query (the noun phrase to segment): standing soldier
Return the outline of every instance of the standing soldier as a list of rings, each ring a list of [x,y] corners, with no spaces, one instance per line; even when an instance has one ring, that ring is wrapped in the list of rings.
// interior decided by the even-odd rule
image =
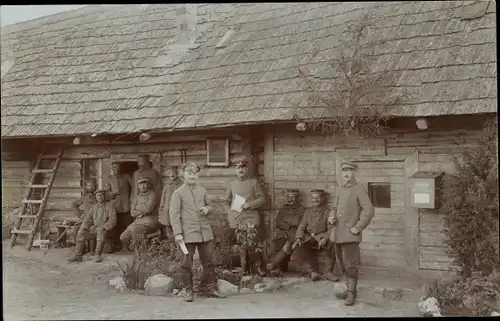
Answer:
[[[335,259],[334,249],[329,239],[328,216],[330,211],[324,204],[325,199],[323,190],[311,190],[312,207],[308,208],[305,212],[297,229],[296,240],[293,247],[298,246],[298,253],[305,270],[314,282],[320,279],[318,268],[318,259],[320,255],[325,256],[334,263]],[[323,274],[328,279],[331,272],[329,269],[336,264],[328,264]]]
[[[167,183],[163,189],[160,203],[159,212],[159,221],[164,227],[164,235],[167,236],[171,234],[170,232],[171,228],[169,213],[169,207],[173,192],[183,184],[183,183],[178,176],[178,170],[176,166],[167,169],[166,173],[167,179]]]
[[[149,178],[151,182],[151,188],[156,195],[156,199],[160,201],[162,189],[162,179],[159,173],[155,169],[151,167],[148,155],[139,155],[138,160],[137,159],[139,169],[138,169],[133,173],[132,180],[131,204],[135,203],[134,202],[134,198],[140,193],[136,182],[141,178]]]
[[[286,191],[288,204],[287,202],[282,209],[280,209],[275,219],[276,233],[273,239],[272,249],[270,255],[270,261],[267,265],[266,268],[269,274],[276,276],[280,274],[284,267],[287,267],[292,251],[291,247],[295,239],[297,229],[305,210],[298,202],[299,189],[289,189]]]
[[[144,238],[146,234],[152,232],[158,228],[158,204],[156,194],[151,188],[152,184],[150,178],[144,177],[137,180],[137,182],[139,193],[135,199],[130,212],[134,220],[119,237],[123,245],[122,246],[125,250],[129,249],[130,241],[132,239],[135,245]]]
[[[184,242],[189,253],[183,256],[181,265],[183,282],[186,287],[186,292],[185,301],[189,302],[193,302],[193,284],[192,265],[194,253],[197,247],[210,297],[222,298],[226,296],[216,290],[215,259],[213,248],[213,231],[206,216],[212,212],[206,189],[198,184],[198,177],[200,169],[198,165],[191,162],[187,162],[181,167],[184,175],[184,184],[173,192],[172,198],[170,204],[169,214],[174,236],[177,242]]]
[[[85,183],[83,194],[80,198],[72,202],[72,208],[76,218],[77,216],[79,219],[75,224],[69,231],[69,236],[72,242],[76,244],[76,240],[78,232],[86,215],[89,211],[92,206],[96,203],[96,198],[94,194],[96,187],[96,182],[92,179],[88,179]],[[90,251],[94,251],[95,245],[96,244],[92,244]],[[83,211],[79,209],[83,204]]]
[[[362,239],[361,233],[370,223],[374,215],[374,210],[366,190],[359,184],[355,181],[355,175],[357,168],[357,164],[350,162],[342,162],[341,166],[342,172],[343,185],[337,198],[337,209],[332,211],[328,219],[333,228],[330,236],[330,240],[335,243],[337,257],[343,264],[343,271],[345,269],[347,290],[344,292],[335,294],[337,298],[345,300],[345,305],[350,306],[354,304],[356,299],[357,291],[358,267],[360,263],[360,253],[359,244]]]
[[[86,240],[92,240],[97,239],[97,246],[96,246],[94,262],[101,262],[102,260],[101,254],[104,246],[107,234],[116,226],[116,212],[114,204],[105,201],[107,190],[101,189],[95,192],[97,203],[93,205],[87,214],[78,233],[75,253],[69,260],[69,262],[80,261],[81,263]]]
[[[248,177],[248,160],[245,156],[234,159],[234,164],[236,168],[237,179],[230,182],[226,190],[225,199],[226,203],[230,205],[235,201],[236,197],[243,198],[245,201],[241,208],[241,212],[236,210],[229,210],[228,217],[229,223],[231,230],[231,234],[230,238],[233,245],[237,243],[236,229],[240,226],[254,226],[259,231],[260,218],[258,209],[264,205],[265,201],[265,197],[262,189],[257,179]],[[247,259],[248,255],[246,246],[239,246],[239,254],[243,273],[247,270]],[[260,237],[256,234],[248,243],[258,243]]]
[[[107,199],[112,199],[115,205],[117,214],[117,222],[113,236],[113,243],[115,250],[120,250],[121,244],[119,237],[130,224],[132,223],[133,219],[130,214],[130,197],[132,182],[130,175],[121,173],[120,163],[114,161],[111,166],[112,173],[109,177],[109,182],[106,189],[111,196]]]

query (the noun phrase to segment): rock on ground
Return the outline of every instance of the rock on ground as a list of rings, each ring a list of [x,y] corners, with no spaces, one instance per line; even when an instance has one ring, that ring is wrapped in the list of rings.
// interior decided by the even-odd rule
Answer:
[[[241,288],[239,291],[240,294],[251,294],[253,291],[249,288]]]
[[[217,283],[218,289],[220,291],[228,295],[238,294],[239,293],[238,288],[239,287],[225,280],[219,279]]]
[[[441,315],[439,307],[439,304],[436,298],[432,297],[430,297],[423,301],[418,303],[418,307],[420,311],[420,315],[425,317],[429,317],[431,316],[436,317],[440,317]]]
[[[156,296],[167,296],[172,292],[174,288],[174,284],[173,279],[163,274],[158,274],[148,278],[145,283],[144,287],[145,291],[145,295]]]
[[[494,310],[491,314],[491,316],[500,316],[500,313],[495,311]]]
[[[280,282],[278,280],[269,278],[263,278],[261,283],[256,284],[254,288],[256,292],[262,293],[263,292],[273,292],[279,289],[281,286]]]
[[[109,281],[109,286],[121,292],[125,291],[127,287],[126,282],[122,276],[118,276]]]
[[[256,286],[255,285],[262,282],[262,277],[256,275],[254,276],[251,275],[247,276],[243,276],[241,280],[241,288],[247,288],[252,289]]]
[[[284,287],[304,283],[309,281],[309,279],[305,277],[292,277],[284,279],[280,282],[282,287]]]

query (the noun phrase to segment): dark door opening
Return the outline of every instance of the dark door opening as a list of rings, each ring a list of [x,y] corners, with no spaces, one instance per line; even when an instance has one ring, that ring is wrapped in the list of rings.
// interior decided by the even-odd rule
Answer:
[[[133,173],[138,169],[138,165],[137,162],[133,161],[122,161],[124,162],[119,162],[121,170],[121,173],[125,174],[129,174],[132,178]]]

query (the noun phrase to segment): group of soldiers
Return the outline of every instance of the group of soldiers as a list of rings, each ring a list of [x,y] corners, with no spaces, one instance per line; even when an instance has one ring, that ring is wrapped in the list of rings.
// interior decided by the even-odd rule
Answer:
[[[163,188],[160,174],[149,166],[148,155],[143,155],[138,158],[139,169],[131,176],[120,173],[119,163],[113,163],[108,186],[103,189],[95,190],[95,182],[89,182],[86,186],[86,192],[81,199],[74,202],[75,209],[84,204],[83,223],[74,228],[76,251],[69,261],[81,261],[86,240],[96,240],[95,251],[95,261],[100,262],[105,238],[112,238],[116,248],[128,250],[131,241],[138,242],[147,234],[161,228],[166,237],[173,237],[178,244],[184,244],[188,254],[181,255],[181,267],[186,301],[193,301],[193,287],[192,264],[194,254],[197,248],[202,265],[209,295],[221,299],[226,295],[219,292],[216,285],[215,260],[213,244],[214,236],[208,217],[213,211],[212,203],[206,190],[199,181],[200,166],[192,162],[185,162],[180,169],[183,179],[179,178],[177,167],[167,169],[167,183]],[[344,300],[346,305],[353,305],[356,299],[361,236],[362,231],[368,226],[374,215],[374,210],[366,190],[355,179],[357,164],[345,161],[341,165],[343,182],[335,199],[333,208],[327,208],[324,190],[312,190],[310,194],[312,206],[304,209],[298,202],[299,190],[287,189],[287,202],[277,215],[275,221],[275,231],[265,270],[258,269],[260,274],[276,276],[286,269],[292,253],[296,251],[303,270],[314,281],[324,278],[336,282],[339,278],[332,273],[336,262],[346,279],[346,291],[336,294],[337,298]],[[223,201],[228,205],[229,242],[237,249],[242,272],[247,272],[252,259],[253,249],[262,240],[259,211],[265,203],[265,195],[258,180],[248,176],[248,161],[245,156],[233,160],[237,177],[228,184]],[[324,271],[319,271],[318,258],[327,257],[331,262]]]

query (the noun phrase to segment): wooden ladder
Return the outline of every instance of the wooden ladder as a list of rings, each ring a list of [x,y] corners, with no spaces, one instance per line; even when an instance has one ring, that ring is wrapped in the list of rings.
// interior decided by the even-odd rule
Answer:
[[[11,232],[10,248],[13,248],[16,243],[17,236],[21,234],[29,235],[28,243],[26,244],[26,248],[28,251],[32,248],[35,235],[40,224],[48,198],[54,182],[64,151],[62,148],[59,153],[51,155],[42,153],[38,155],[36,163],[31,173],[31,178],[24,198],[22,201],[21,211],[17,218],[15,227]],[[47,184],[35,184],[36,178],[38,174],[51,174]],[[55,163],[52,169],[44,169],[40,168],[43,160],[46,160],[55,159]],[[20,230],[23,219],[29,219],[34,221],[30,229]],[[31,199],[34,196],[33,189],[40,189],[43,191],[42,195],[42,199]],[[33,204],[39,204],[38,210],[36,210],[36,214],[33,215]],[[31,212],[30,214],[27,213],[28,205]]]

